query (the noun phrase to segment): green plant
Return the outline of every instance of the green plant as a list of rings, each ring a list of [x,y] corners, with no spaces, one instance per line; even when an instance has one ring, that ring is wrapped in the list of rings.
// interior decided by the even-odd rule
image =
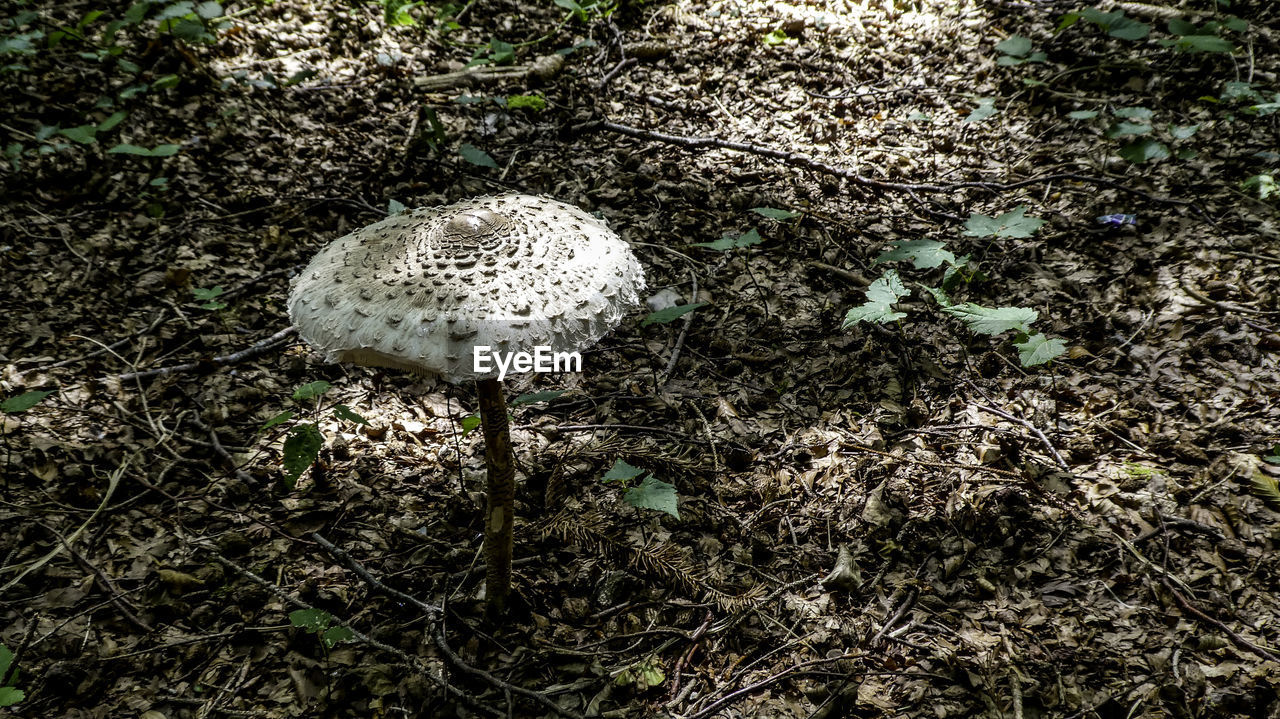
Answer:
[[[25,696],[24,692],[16,688],[19,673],[18,667],[14,666],[14,655],[4,644],[0,644],[0,708],[13,706],[24,700]]]
[[[292,489],[303,473],[316,462],[326,439],[317,424],[313,422],[296,422],[288,427],[282,449],[282,465],[285,473],[284,478],[286,486]],[[320,380],[300,386],[293,392],[292,399],[300,403],[315,399],[314,413],[321,412],[321,397],[331,389],[331,383]],[[368,424],[367,420],[344,404],[334,404],[329,409],[335,418],[357,424]],[[262,432],[292,421],[297,415],[291,410],[285,410],[270,418],[261,428]]]
[[[1033,45],[1030,39],[1017,35],[1013,35],[994,46],[996,50],[1002,54],[997,59],[997,64],[1001,66],[1015,66],[1027,63],[1043,63],[1047,61],[1047,56],[1043,51],[1032,52]]]
[[[353,640],[355,636],[351,629],[340,625],[332,625],[333,618],[331,614],[321,609],[301,609],[290,612],[289,617],[291,625],[316,634],[326,652],[340,643]]]
[[[1066,348],[1062,341],[1032,330],[1031,325],[1039,318],[1036,309],[1020,307],[985,307],[972,302],[953,302],[949,294],[955,287],[982,277],[967,255],[958,257],[945,248],[945,243],[931,240],[896,241],[872,261],[872,266],[894,262],[909,262],[918,270],[930,270],[946,266],[940,286],[920,285],[938,304],[940,311],[962,321],[972,332],[993,336],[1015,332],[1012,344],[1018,351],[1022,366],[1028,367],[1047,363],[1063,354]],[[911,293],[895,269],[888,269],[867,288],[866,302],[847,311],[842,325],[845,329],[862,322],[884,324],[904,319],[909,315],[894,308],[897,301]],[[964,235],[977,237],[1026,238],[1032,236],[1045,222],[1025,215],[1026,207],[1020,206],[1014,210],[995,217],[972,214],[966,223]]]
[[[678,495],[673,484],[657,479],[650,473],[645,476],[637,484],[631,483],[646,472],[619,459],[607,473],[602,477],[601,481],[618,483],[622,487],[624,500],[629,504],[638,508],[660,511],[679,519],[679,514],[677,505]]]

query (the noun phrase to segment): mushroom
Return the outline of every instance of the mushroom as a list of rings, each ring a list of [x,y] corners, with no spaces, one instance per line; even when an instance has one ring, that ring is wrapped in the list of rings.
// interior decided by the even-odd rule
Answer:
[[[523,352],[538,359],[579,352],[595,344],[638,304],[645,285],[643,270],[627,245],[599,219],[576,207],[555,200],[520,194],[479,197],[442,207],[421,208],[386,219],[335,240],[318,253],[294,281],[288,303],[289,318],[306,341],[326,354],[326,361],[403,369],[457,383],[473,379],[477,390],[486,453],[487,505],[484,525],[486,569],[486,609],[492,617],[503,613],[510,589],[514,483],[514,471],[507,412],[500,381],[510,369],[526,372],[529,362],[511,362]]]

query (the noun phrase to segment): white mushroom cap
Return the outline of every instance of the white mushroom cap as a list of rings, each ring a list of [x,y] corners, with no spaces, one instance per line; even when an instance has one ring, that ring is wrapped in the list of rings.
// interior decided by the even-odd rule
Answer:
[[[580,351],[593,345],[639,304],[646,283],[642,268],[626,244],[600,220],[574,206],[546,198],[517,194],[476,198],[446,206],[416,209],[384,220],[337,239],[321,251],[295,280],[288,302],[289,316],[303,338],[334,361],[396,368],[439,375],[452,382],[497,376],[497,370],[478,374],[474,369],[473,346],[489,346],[492,352],[533,352],[538,345],[556,352]]]

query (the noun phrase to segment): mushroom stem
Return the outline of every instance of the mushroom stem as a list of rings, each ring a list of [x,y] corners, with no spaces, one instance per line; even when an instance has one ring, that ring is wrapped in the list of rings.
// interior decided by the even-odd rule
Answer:
[[[514,464],[509,431],[508,413],[502,390],[502,383],[496,378],[476,380],[476,385],[484,437],[487,475],[487,502],[484,531],[484,549],[486,565],[486,613],[491,617],[501,616],[504,612],[510,589],[513,541],[514,501]]]

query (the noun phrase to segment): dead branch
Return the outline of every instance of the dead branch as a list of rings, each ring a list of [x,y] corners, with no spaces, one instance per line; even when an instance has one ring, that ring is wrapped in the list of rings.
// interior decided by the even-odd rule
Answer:
[[[489,66],[476,67],[448,73],[415,78],[414,83],[419,89],[429,92],[443,92],[462,88],[493,84],[505,81],[520,81],[532,76],[543,81],[547,81],[559,73],[564,63],[564,55],[552,54],[537,58],[531,63],[501,67]]]
[[[776,160],[783,164],[839,177],[863,187],[904,192],[918,201],[914,193],[949,193],[959,189],[981,189],[993,192],[1005,192],[1033,185],[1059,181],[1072,181],[1107,187],[1138,196],[1150,201],[1189,207],[1204,215],[1203,210],[1189,201],[1157,196],[1106,178],[1073,173],[1057,173],[1006,183],[979,181],[967,181],[943,184],[898,182],[879,180],[865,176],[849,168],[829,164],[806,155],[753,144],[700,136],[683,136],[642,129],[603,120],[581,126],[579,130],[601,129],[634,138],[660,142],[690,149],[711,148],[725,149],[752,154]],[[936,211],[925,208],[931,214],[941,214]]]
[[[296,332],[296,328],[289,326],[243,350],[227,355],[212,358],[208,362],[216,366],[223,366],[237,363],[264,354],[282,344],[285,339]],[[197,362],[122,374],[116,377],[121,381],[139,380],[195,370],[202,365]]]
[[[480,678],[509,695],[517,695],[534,701],[569,719],[583,719],[579,714],[563,708],[558,705],[543,693],[523,688],[505,681],[481,669],[469,665],[454,652],[447,642],[442,631],[435,631],[433,641],[449,663],[456,669]],[[317,533],[312,533],[311,538],[323,547],[336,558],[340,559],[364,581],[376,590],[417,607],[433,617],[440,617],[443,613],[443,608],[429,604],[415,597],[385,585],[346,552]]]
[[[974,405],[977,409],[1002,418],[1023,426],[1035,435],[1052,456],[1058,466],[1065,471],[1069,471],[1069,466],[1046,436],[1040,429],[1030,422],[999,409],[982,405]]]
[[[1170,583],[1167,578],[1162,577],[1161,581],[1181,608],[1200,621],[1212,625],[1221,631],[1238,647],[1271,662],[1280,662],[1280,657],[1264,648],[1257,645],[1234,631],[1223,622],[1207,614],[1195,606]]]
[[[479,702],[438,674],[433,672],[422,662],[421,658],[412,656],[401,650],[372,638],[356,629],[346,622],[335,616],[333,620],[350,631],[355,639],[372,647],[395,656],[408,666],[413,668],[431,680],[453,698],[471,708],[477,709],[493,716],[501,717],[506,715],[497,709]],[[201,542],[196,545],[209,553],[213,559],[262,587],[286,604],[299,609],[314,610],[311,606],[297,599],[274,584],[234,561],[224,556],[212,545]]]

